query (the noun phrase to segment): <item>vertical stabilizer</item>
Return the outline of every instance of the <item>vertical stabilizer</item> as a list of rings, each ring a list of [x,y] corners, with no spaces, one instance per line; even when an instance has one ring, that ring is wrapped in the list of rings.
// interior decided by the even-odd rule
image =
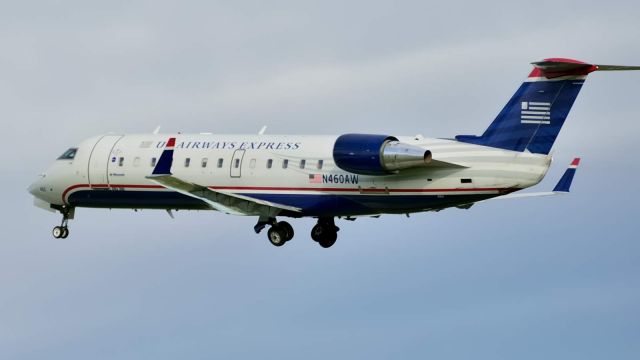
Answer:
[[[557,58],[553,58],[533,63],[534,69],[491,124],[481,136],[460,135],[456,136],[456,140],[469,143],[522,152],[526,150],[532,153],[545,154],[549,153],[581,89],[588,74],[594,71],[629,70],[640,70],[640,67],[608,65],[594,65],[571,59]]]

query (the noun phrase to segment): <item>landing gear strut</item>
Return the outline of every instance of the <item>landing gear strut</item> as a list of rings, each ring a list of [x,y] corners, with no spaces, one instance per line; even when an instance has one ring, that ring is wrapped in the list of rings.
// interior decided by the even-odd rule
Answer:
[[[69,233],[68,224],[69,219],[73,218],[74,209],[64,206],[58,209],[62,213],[63,217],[62,221],[60,226],[55,226],[52,231],[53,238],[60,238],[64,239],[68,237]]]
[[[340,229],[335,225],[334,218],[330,217],[331,218],[319,218],[317,224],[313,228],[311,232],[311,236],[313,240],[319,243],[322,248],[328,248],[334,245],[337,239],[337,233]]]

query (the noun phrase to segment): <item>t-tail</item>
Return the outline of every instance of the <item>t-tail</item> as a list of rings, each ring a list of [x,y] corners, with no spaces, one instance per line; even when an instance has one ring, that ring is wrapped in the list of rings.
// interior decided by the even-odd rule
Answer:
[[[554,143],[588,74],[595,71],[632,70],[640,70],[640,66],[595,65],[571,59],[557,58],[552,58],[532,63],[534,69],[492,123],[481,136],[463,135],[456,136],[456,140],[463,142],[522,152],[526,151],[539,154],[549,154]]]

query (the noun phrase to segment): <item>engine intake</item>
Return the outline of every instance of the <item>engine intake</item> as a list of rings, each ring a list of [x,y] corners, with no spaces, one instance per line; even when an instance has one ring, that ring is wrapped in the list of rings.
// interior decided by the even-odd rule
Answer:
[[[401,143],[394,136],[366,134],[346,134],[339,136],[334,145],[333,156],[335,164],[343,170],[362,175],[387,175],[406,169],[426,166],[432,159],[431,152],[417,146]]]

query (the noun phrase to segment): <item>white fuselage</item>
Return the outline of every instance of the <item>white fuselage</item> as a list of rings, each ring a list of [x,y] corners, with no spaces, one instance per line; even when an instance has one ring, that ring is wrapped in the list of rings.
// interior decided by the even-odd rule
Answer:
[[[550,166],[550,156],[504,150],[450,140],[415,137],[398,137],[401,142],[421,147],[432,151],[434,162],[422,168],[404,170],[395,174],[376,176],[352,174],[337,167],[333,160],[333,146],[338,136],[247,135],[185,134],[142,134],[138,135],[105,135],[91,138],[81,142],[73,159],[58,160],[30,188],[30,192],[45,203],[75,207],[194,209],[209,209],[206,204],[164,188],[147,179],[161,154],[168,138],[173,136],[177,139],[171,171],[177,177],[199,185],[298,207],[303,210],[301,216],[342,216],[416,212],[463,205],[532,186],[540,182]]]

